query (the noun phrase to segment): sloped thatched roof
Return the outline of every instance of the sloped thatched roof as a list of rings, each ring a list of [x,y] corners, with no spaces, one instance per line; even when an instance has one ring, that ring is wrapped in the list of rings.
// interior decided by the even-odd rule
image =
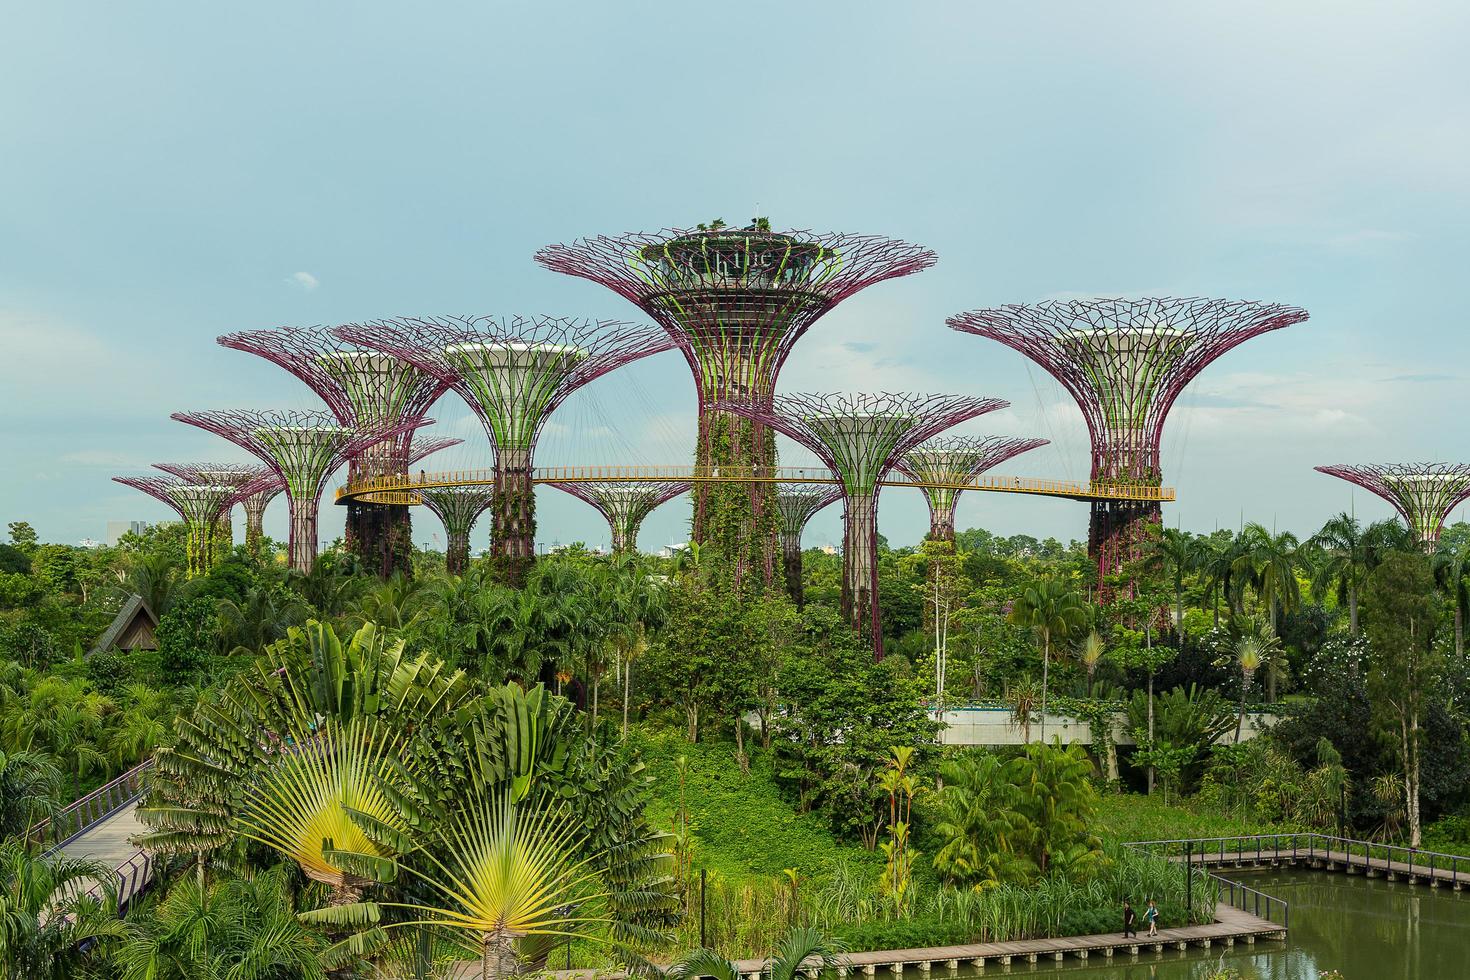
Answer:
[[[140,618],[144,619],[150,638],[158,625],[158,618],[140,595],[132,595],[125,602],[112,622],[104,632],[90,651],[88,655],[112,649]],[[146,646],[145,649],[155,649],[157,646]]]

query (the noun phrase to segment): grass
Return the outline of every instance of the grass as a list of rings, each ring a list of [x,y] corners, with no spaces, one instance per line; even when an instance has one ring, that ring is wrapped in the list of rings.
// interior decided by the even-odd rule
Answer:
[[[1109,794],[1102,797],[1099,808],[1099,835],[1106,840],[1118,842],[1213,837],[1226,837],[1303,831],[1307,828],[1246,820],[1217,810],[1177,805],[1163,805],[1161,798],[1137,794]]]

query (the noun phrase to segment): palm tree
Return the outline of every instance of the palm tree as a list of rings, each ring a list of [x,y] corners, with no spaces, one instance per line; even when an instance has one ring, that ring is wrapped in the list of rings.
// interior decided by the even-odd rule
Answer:
[[[1465,623],[1470,614],[1470,545],[1470,544],[1468,543],[1457,550],[1437,550],[1432,557],[1435,582],[1454,604],[1454,626],[1455,652],[1458,659],[1464,656]]]
[[[309,609],[305,602],[296,595],[279,586],[260,583],[248,588],[238,603],[230,598],[219,599],[216,606],[224,648],[255,652],[285,636],[291,627],[300,625],[307,617]]]
[[[9,753],[0,750],[0,840],[21,834],[61,805],[63,774],[47,753],[24,751]]]
[[[932,859],[933,866],[950,881],[959,885],[981,888],[1026,876],[1019,855],[1021,840],[1029,830],[1027,819],[1014,808],[1018,790],[1004,771],[1005,763],[992,753],[965,752],[941,764],[940,772],[943,788],[937,792],[938,820],[933,830],[942,844]]]
[[[124,933],[110,882],[112,869],[98,862],[64,858],[54,859],[36,856],[18,842],[0,843],[0,980],[67,980],[78,975],[81,967]],[[100,896],[87,891],[90,885]]]
[[[1196,552],[1193,559],[1194,566],[1204,575],[1212,599],[1214,626],[1219,627],[1219,601],[1222,597],[1232,612],[1239,611],[1242,578],[1236,572],[1236,562],[1243,550],[1240,538],[1232,535],[1228,539],[1222,536],[1196,537]]]
[[[1044,578],[1036,581],[1026,588],[1013,605],[1009,617],[1011,623],[1031,628],[1043,652],[1043,672],[1041,702],[1041,739],[1046,739],[1046,721],[1050,652],[1053,639],[1065,640],[1088,620],[1088,607],[1067,582],[1059,578]]]
[[[1248,692],[1252,678],[1259,669],[1267,664],[1268,656],[1268,647],[1258,636],[1244,636],[1237,640],[1233,648],[1234,660],[1242,675],[1242,684],[1234,743],[1239,744],[1242,732],[1244,716]]]
[[[838,967],[839,946],[823,937],[820,931],[809,927],[798,927],[790,931],[764,966],[762,971],[772,980],[796,980],[798,974],[814,969],[825,975]],[[667,972],[668,980],[696,980],[701,977],[710,977],[716,980],[743,980],[743,975],[736,965],[708,949],[700,949],[674,964]]]
[[[1175,622],[1182,644],[1184,584],[1184,574],[1194,567],[1197,552],[1192,535],[1177,528],[1164,528],[1160,534],[1147,543],[1145,554],[1145,568],[1164,573],[1172,580],[1175,603]]]
[[[1298,539],[1289,532],[1273,533],[1258,523],[1248,523],[1239,535],[1245,547],[1235,562],[1238,571],[1244,573],[1255,587],[1258,598],[1266,610],[1272,633],[1277,632],[1278,614],[1292,611],[1300,603],[1300,588],[1295,572]]]
[[[1320,600],[1330,590],[1336,591],[1339,603],[1345,602],[1348,608],[1350,633],[1355,636],[1359,633],[1358,598],[1360,585],[1371,570],[1371,557],[1367,539],[1357,520],[1350,514],[1340,513],[1327,521],[1319,531],[1308,540],[1312,576],[1311,589],[1314,598]]]
[[[1087,695],[1091,698],[1095,672],[1106,651],[1103,638],[1094,627],[1083,639],[1079,646],[1078,655],[1079,662],[1083,665],[1087,675]]]

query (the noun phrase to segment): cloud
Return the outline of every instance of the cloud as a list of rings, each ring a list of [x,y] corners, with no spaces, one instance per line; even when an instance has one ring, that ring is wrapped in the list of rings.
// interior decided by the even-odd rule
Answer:
[[[317,277],[310,273],[305,271],[298,271],[287,277],[284,281],[305,291],[314,291],[319,285],[319,281]]]

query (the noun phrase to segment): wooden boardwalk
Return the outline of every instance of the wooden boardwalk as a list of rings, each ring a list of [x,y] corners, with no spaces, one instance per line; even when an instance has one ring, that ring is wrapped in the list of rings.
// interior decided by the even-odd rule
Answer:
[[[1425,852],[1412,852],[1396,847],[1392,853],[1403,854],[1404,860],[1373,856],[1365,846],[1365,853],[1328,847],[1261,848],[1244,851],[1196,852],[1188,860],[1194,867],[1237,868],[1303,867],[1398,880],[1435,887],[1448,886],[1459,892],[1470,882],[1470,859]],[[1169,860],[1183,863],[1185,856],[1171,853]]]
[[[1185,950],[1192,946],[1204,948],[1287,938],[1285,926],[1222,903],[1216,906],[1216,921],[1210,924],[1159,930],[1158,935],[1124,938],[1121,933],[908,949],[856,952],[839,955],[838,975],[875,975],[880,970],[896,975],[912,970],[926,975],[938,971],[1068,959],[1086,960],[1091,957],[1133,956],[1170,949]],[[622,971],[573,970],[553,972],[561,980],[608,980],[624,976]],[[747,959],[734,962],[742,976],[754,980],[765,970],[765,959]],[[481,974],[479,961],[466,961],[459,964],[455,977],[468,980]]]

